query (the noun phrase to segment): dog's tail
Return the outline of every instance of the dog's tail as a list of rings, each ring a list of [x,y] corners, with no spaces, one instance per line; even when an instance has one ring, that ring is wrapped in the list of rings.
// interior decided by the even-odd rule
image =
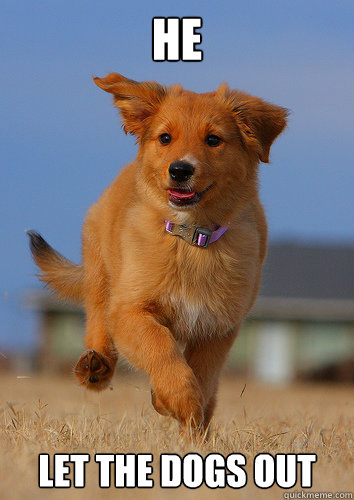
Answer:
[[[42,238],[40,234],[32,230],[26,231],[30,239],[30,249],[34,260],[43,273],[38,274],[39,279],[54,291],[60,298],[76,302],[82,302],[83,298],[83,266],[75,264],[56,251]]]

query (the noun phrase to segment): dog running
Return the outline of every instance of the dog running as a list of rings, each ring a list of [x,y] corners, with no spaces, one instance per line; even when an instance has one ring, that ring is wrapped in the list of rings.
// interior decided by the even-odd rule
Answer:
[[[96,85],[112,95],[114,104],[121,113],[124,131],[137,137],[138,150],[136,159],[125,167],[88,212],[82,231],[82,264],[74,264],[56,251],[36,231],[28,231],[33,258],[41,270],[40,279],[63,299],[83,304],[86,312],[86,347],[74,370],[79,383],[89,389],[100,391],[109,386],[120,353],[133,365],[149,374],[151,385],[152,404],[159,414],[173,416],[182,425],[205,432],[214,413],[220,371],[242,323],[252,307],[259,289],[261,271],[267,248],[267,224],[258,193],[258,170],[260,162],[268,163],[271,144],[286,126],[287,110],[238,90],[231,90],[224,82],[216,91],[200,94],[183,89],[179,84],[167,87],[151,81],[137,82],[115,72],[103,78],[94,77]]]

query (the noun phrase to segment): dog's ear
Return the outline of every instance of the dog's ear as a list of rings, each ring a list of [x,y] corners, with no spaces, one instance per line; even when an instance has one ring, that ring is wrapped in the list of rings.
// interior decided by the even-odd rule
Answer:
[[[93,77],[94,82],[101,88],[107,92],[113,94],[114,105],[118,107],[122,115],[124,131],[131,134],[141,137],[150,117],[157,111],[159,105],[166,95],[166,88],[156,82],[137,82],[127,78],[117,73],[112,73],[103,78]]]
[[[269,163],[269,158],[270,148],[273,142],[286,126],[286,119],[288,115],[288,110],[282,107],[271,104],[259,98],[237,90],[230,91],[226,84],[222,84],[219,88],[217,92],[218,97],[223,99],[234,115],[238,126],[240,130],[242,139],[245,145],[257,152],[260,160],[264,163]]]

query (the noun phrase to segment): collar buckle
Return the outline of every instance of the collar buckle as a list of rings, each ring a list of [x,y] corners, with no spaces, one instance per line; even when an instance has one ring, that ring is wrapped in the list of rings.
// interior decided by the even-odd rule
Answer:
[[[208,248],[212,234],[212,231],[208,229],[200,227],[196,227],[192,240],[192,245],[197,246],[203,248]]]

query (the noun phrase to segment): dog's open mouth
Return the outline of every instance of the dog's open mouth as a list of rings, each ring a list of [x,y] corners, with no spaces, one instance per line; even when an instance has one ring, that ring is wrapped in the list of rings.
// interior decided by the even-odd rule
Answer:
[[[180,206],[181,207],[194,205],[198,203],[203,195],[213,186],[211,185],[202,192],[198,192],[188,189],[178,188],[172,188],[168,189],[169,197],[169,201],[176,206]]]

